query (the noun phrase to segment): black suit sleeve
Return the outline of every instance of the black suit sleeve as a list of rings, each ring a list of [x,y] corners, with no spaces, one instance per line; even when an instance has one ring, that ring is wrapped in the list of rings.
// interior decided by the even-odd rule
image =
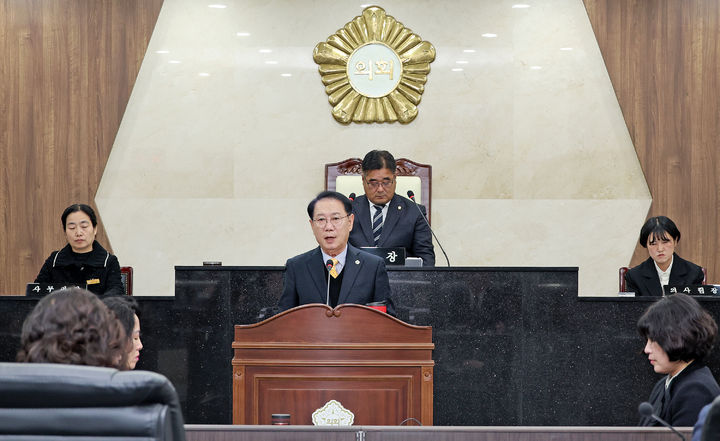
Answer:
[[[385,301],[387,306],[387,313],[393,316],[396,315],[393,301],[392,300],[391,291],[389,283],[389,279],[385,265],[383,260],[383,262],[378,263],[375,274],[375,285],[373,301],[378,302]]]
[[[690,284],[697,285],[701,285],[703,282],[704,278],[704,274],[701,267],[697,267],[697,271],[692,275],[694,276]]]
[[[676,391],[676,396],[672,397],[671,418],[668,422],[674,426],[693,426],[697,420],[700,412],[703,407],[714,400],[715,396],[707,385],[699,381],[695,381]]]
[[[625,280],[625,288],[626,292],[635,292],[637,296],[641,295],[638,287],[630,276],[630,271],[626,272],[624,276]]]
[[[435,266],[435,257],[432,239],[432,234],[428,225],[422,217],[418,215],[416,219],[413,237],[413,247],[412,254],[423,259],[423,266]],[[418,206],[425,217],[426,215],[426,208],[422,205],[418,205]]]
[[[42,267],[34,282],[35,283],[51,283],[53,282],[51,273],[52,269],[52,262],[54,258],[58,251],[55,251],[47,258]]]
[[[286,268],[283,277],[283,290],[279,302],[279,307],[280,311],[284,311],[299,305],[299,300],[297,292],[294,265],[292,265],[290,259],[286,263]]]
[[[119,262],[116,256],[110,255],[107,265],[106,285],[104,295],[111,296],[125,295],[124,287],[122,283]]]

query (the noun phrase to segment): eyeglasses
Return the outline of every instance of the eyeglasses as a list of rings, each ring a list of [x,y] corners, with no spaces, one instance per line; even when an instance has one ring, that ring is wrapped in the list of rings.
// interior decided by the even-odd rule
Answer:
[[[323,217],[315,219],[311,219],[314,225],[320,228],[324,228],[327,224],[328,220],[333,226],[337,227],[343,224],[345,219],[350,216],[348,215],[340,217],[341,216],[335,216],[328,219]]]
[[[381,186],[385,189],[389,188],[395,181],[394,179],[392,180],[387,180],[381,181],[371,180],[369,181],[365,180],[366,184],[370,187],[375,190],[379,187]]]

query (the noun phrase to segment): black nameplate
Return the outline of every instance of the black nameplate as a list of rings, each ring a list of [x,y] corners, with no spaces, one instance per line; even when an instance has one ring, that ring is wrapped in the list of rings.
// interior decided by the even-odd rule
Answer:
[[[705,296],[712,295],[720,295],[720,287],[715,285],[666,285],[664,288],[664,293],[667,295],[681,293],[689,295],[701,295]]]
[[[404,266],[406,258],[406,251],[404,247],[362,247],[361,249],[366,252],[379,256],[385,260],[386,265],[391,266]]]
[[[78,285],[70,283],[28,283],[26,286],[26,296],[44,296],[53,292],[53,291],[75,287],[79,287]]]

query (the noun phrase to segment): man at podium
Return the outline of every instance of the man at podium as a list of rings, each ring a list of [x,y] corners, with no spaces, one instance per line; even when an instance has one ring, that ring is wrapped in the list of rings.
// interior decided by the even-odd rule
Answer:
[[[313,303],[324,303],[333,307],[346,303],[365,304],[375,302],[385,303],[389,314],[395,314],[391,297],[389,281],[383,259],[360,250],[347,243],[354,223],[354,217],[350,200],[339,192],[326,191],[319,194],[309,204],[307,208],[310,225],[319,247],[289,259],[286,264],[283,290],[279,303],[280,310],[286,310],[299,305]]]
[[[356,198],[353,202],[353,211],[357,216],[357,226],[350,234],[350,244],[359,247],[405,247],[408,256],[422,258],[424,266],[435,266],[435,257],[431,232],[425,218],[425,207],[419,205],[420,210],[413,206],[414,202],[395,193],[397,180],[396,173],[396,162],[392,154],[384,150],[373,150],[366,154],[362,162],[362,180],[365,194]]]

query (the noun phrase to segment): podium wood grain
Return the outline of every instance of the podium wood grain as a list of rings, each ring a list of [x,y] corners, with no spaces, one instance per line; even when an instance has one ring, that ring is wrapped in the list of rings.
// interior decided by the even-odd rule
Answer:
[[[311,304],[291,309],[257,324],[235,326],[233,369],[233,424],[270,424],[272,413],[290,413],[292,425],[312,424],[312,413],[333,398],[355,414],[355,425],[396,425],[408,418],[414,418],[426,425],[432,425],[433,380],[432,327],[410,325],[374,309],[359,305],[341,305],[334,309],[322,304]]]

